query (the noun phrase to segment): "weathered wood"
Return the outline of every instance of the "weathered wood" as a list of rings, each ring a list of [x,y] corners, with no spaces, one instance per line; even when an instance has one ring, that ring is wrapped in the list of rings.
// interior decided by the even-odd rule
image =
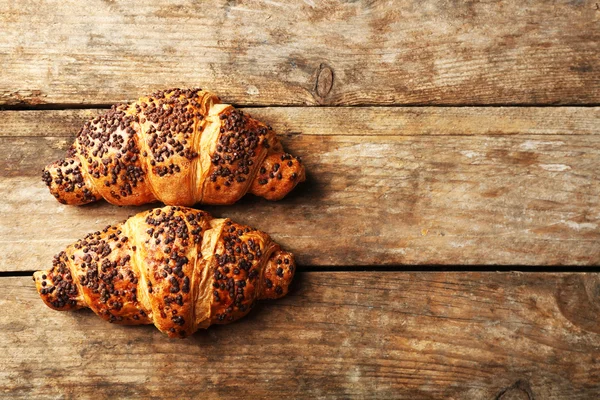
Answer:
[[[594,0],[547,2],[539,0],[470,2],[426,0],[325,2],[228,1],[188,3],[143,1],[133,7],[127,1],[55,2],[28,1],[0,3],[0,66],[0,104],[94,104],[130,100],[155,89],[176,86],[201,86],[217,91],[225,100],[239,104],[270,105],[332,104],[341,105],[372,104],[566,104],[598,103],[600,99],[600,39],[598,27],[598,6]]]
[[[431,273],[361,272],[316,273],[300,273],[295,288],[285,299],[263,304],[246,318],[231,325],[210,328],[184,340],[169,339],[152,327],[123,327],[106,323],[87,311],[63,313],[50,310],[41,302],[29,277],[0,278],[0,328],[4,334],[0,344],[0,391],[11,398],[159,398],[240,397],[247,398],[311,398],[496,399],[592,399],[600,395],[600,305],[598,297],[600,279],[593,274]]]
[[[87,120],[92,119],[96,116],[107,111],[106,109],[68,109],[66,110],[40,110],[0,111],[0,137],[58,137],[65,136],[72,137],[77,134]],[[584,108],[570,108],[574,110],[583,110],[583,114],[587,114]]]
[[[265,120],[280,126],[285,147],[304,158],[309,179],[283,201],[272,203],[249,196],[233,207],[203,207],[217,215],[225,215],[268,232],[280,243],[295,253],[302,266],[336,265],[458,264],[595,265],[600,264],[600,136],[598,132],[598,108],[572,110],[560,108],[548,110],[516,108],[490,112],[493,131],[486,131],[482,109],[451,110],[446,114],[427,109],[422,118],[411,109],[357,109],[369,121],[372,113],[379,113],[378,123],[360,125],[358,116],[349,116],[349,110],[337,108],[318,109],[319,126],[304,109],[291,108],[263,111]],[[0,270],[32,270],[48,264],[53,254],[86,233],[127,217],[144,208],[117,208],[105,203],[84,207],[61,206],[49,195],[39,176],[42,166],[62,156],[72,137],[42,137],[33,136],[0,137],[0,151],[7,156],[0,161],[0,190],[4,195],[0,208],[5,220],[0,227]],[[44,112],[53,127],[50,133],[70,131],[73,124],[69,112]],[[32,120],[32,127],[13,128],[15,132],[40,131],[37,120],[23,117],[23,125]],[[62,117],[66,120],[64,130],[59,127]],[[310,134],[296,134],[306,127]],[[6,119],[17,121],[12,112]],[[336,135],[347,130],[351,135]],[[393,124],[399,125],[394,136]],[[383,125],[384,135],[377,135]]]

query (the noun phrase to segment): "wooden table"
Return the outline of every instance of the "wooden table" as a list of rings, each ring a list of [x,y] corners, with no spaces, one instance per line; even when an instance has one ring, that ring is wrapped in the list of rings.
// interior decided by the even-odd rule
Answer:
[[[275,1],[155,2],[0,1],[0,190],[3,195],[0,231],[0,396],[7,398],[229,398],[590,399],[600,398],[600,7],[595,1],[319,1]],[[107,324],[88,311],[57,313],[44,306],[31,283],[31,271],[48,267],[52,255],[82,235],[141,210],[102,203],[84,207],[63,207],[50,196],[40,178],[41,166],[62,156],[83,122],[118,101],[129,101],[160,88],[203,86],[275,127],[288,150],[304,158],[309,179],[283,201],[272,203],[249,196],[233,207],[205,207],[217,216],[226,215],[264,230],[296,255],[301,268],[289,297],[265,304],[234,325],[209,328],[186,340],[171,340],[152,327],[124,327]]]

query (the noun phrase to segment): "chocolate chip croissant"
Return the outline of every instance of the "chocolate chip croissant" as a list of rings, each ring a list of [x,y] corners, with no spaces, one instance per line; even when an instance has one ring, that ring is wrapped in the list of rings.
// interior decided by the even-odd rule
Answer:
[[[88,307],[103,319],[119,324],[152,324],[171,337],[184,337],[213,324],[226,324],[245,316],[259,299],[275,299],[285,296],[295,271],[294,255],[283,250],[264,233],[226,219],[214,219],[206,212],[178,206],[168,206],[138,214],[121,223],[87,235],[55,256],[51,270],[34,272],[36,287],[46,305],[56,310],[71,310]]]
[[[197,203],[212,204],[233,204],[247,192],[272,200],[280,200],[305,178],[305,171],[298,158],[285,153],[272,128],[227,104],[221,104],[218,97],[206,91],[173,89],[155,93],[128,105],[119,103],[106,113],[87,122],[79,133],[66,158],[48,165],[43,171],[43,179],[52,193],[61,203],[76,205],[86,204],[103,198],[115,205],[137,205],[157,201],[170,205],[189,206]]]

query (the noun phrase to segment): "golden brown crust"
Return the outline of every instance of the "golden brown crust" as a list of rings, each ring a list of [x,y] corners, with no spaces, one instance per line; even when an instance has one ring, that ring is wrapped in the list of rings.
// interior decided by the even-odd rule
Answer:
[[[149,323],[148,314],[149,310],[137,301],[137,289],[139,276],[133,264],[131,256],[135,251],[128,236],[123,232],[123,228],[121,224],[114,226],[109,226],[102,230],[89,234],[84,238],[69,246],[55,258],[54,268],[46,273],[36,273],[42,280],[46,274],[48,282],[47,286],[59,289],[60,279],[57,285],[56,274],[65,269],[67,273],[61,273],[62,281],[68,280],[75,289],[71,289],[73,299],[81,306],[85,305],[90,308],[101,317],[106,320],[123,324],[140,324]],[[52,308],[63,310],[60,300],[58,304],[51,304]]]
[[[229,220],[215,219],[203,211],[182,207],[163,207],[138,214],[124,222],[87,235],[56,256],[50,271],[39,271],[34,274],[37,289],[46,304],[55,310],[66,310],[88,307],[105,320],[121,324],[155,324],[158,329],[172,337],[185,337],[212,324],[223,324],[244,317],[259,298],[277,298],[285,295],[294,273],[294,262],[291,254],[281,251],[267,234]]]
[[[56,198],[66,204],[84,204],[103,198],[116,205],[136,205],[158,201],[173,205],[192,205],[196,203],[219,204],[230,204],[238,200],[250,189],[267,154],[283,153],[275,135],[271,128],[226,104],[221,104],[218,97],[206,91],[172,89],[157,92],[129,105],[121,104],[113,106],[108,112],[87,122],[81,130],[67,159],[51,164],[44,169],[43,178]],[[271,183],[278,188],[265,194],[268,199],[280,199],[304,178],[304,169],[299,163],[296,172],[297,178],[283,184]]]
[[[62,251],[53,258],[53,267],[47,271],[38,271],[34,273],[34,280],[39,294],[47,306],[56,310],[64,311],[81,308],[85,306],[79,286],[73,281],[73,277],[66,252]]]
[[[150,321],[148,315],[149,309],[140,304],[137,298],[138,294],[139,278],[132,256],[136,250],[130,235],[126,233],[124,228],[122,224],[115,226],[109,226],[100,231],[92,233],[67,248],[71,265],[76,273],[75,277],[80,286],[86,304],[98,315],[106,320],[123,324],[144,324]]]
[[[305,181],[305,170],[301,163],[300,159],[289,154],[281,152],[278,152],[269,154],[262,164],[250,188],[251,193],[269,200],[280,200],[288,193],[299,183]]]
[[[290,285],[295,273],[295,262],[292,253],[281,250],[278,245],[269,258],[267,264],[263,270],[262,282],[260,294],[260,299],[277,299],[287,295]]]
[[[102,117],[97,117],[86,123],[80,132],[74,144],[75,156],[79,158],[82,165],[82,170],[88,177],[97,192],[110,203],[118,205],[138,205],[156,200],[146,182],[146,173],[143,167],[138,144],[139,132],[138,116],[125,105],[121,104],[112,108]]]
[[[62,204],[81,205],[96,201],[102,198],[91,182],[87,174],[83,174],[81,162],[78,157],[66,157],[68,158],[59,160],[47,166],[43,171],[42,179],[45,182],[53,196]]]
[[[256,174],[257,168],[265,158],[271,145],[275,144],[277,140],[272,129],[264,124],[250,117],[240,110],[229,107],[213,117],[214,129],[218,129],[218,134],[216,142],[211,150],[210,167],[203,191],[202,202],[208,204],[233,204],[246,193]]]
[[[145,279],[155,325],[170,336],[187,336],[195,331],[194,320],[194,292],[191,287],[195,268],[203,268],[203,263],[197,263],[204,233],[210,228],[209,222],[211,218],[208,214],[200,211],[177,207],[168,207],[139,214],[128,221],[131,230],[137,232],[136,240],[141,250],[138,257]]]
[[[251,309],[259,296],[259,291],[261,272],[274,245],[269,236],[252,228],[235,223],[230,220],[226,220],[223,225],[210,267],[213,272],[211,309],[212,324],[224,324],[238,319],[246,315]]]
[[[206,125],[206,118],[212,105],[219,102],[218,97],[203,91],[188,91],[172,90],[160,92],[140,100],[135,106],[140,118],[142,155],[149,178],[150,185],[157,198],[165,204],[174,205],[192,205],[199,201],[196,178],[196,170],[199,166],[199,143]]]

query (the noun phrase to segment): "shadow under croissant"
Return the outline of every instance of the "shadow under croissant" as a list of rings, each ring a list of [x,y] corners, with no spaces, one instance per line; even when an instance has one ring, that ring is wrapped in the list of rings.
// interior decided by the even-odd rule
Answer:
[[[291,284],[288,289],[288,293],[285,297],[275,300],[268,300],[258,301],[252,310],[244,317],[229,324],[221,325],[213,325],[206,329],[200,329],[193,335],[186,339],[200,345],[205,345],[213,342],[226,332],[229,335],[236,335],[236,332],[243,332],[246,336],[250,330],[257,330],[261,331],[265,329],[264,319],[270,312],[278,307],[285,307],[286,301],[297,293],[300,289],[302,282],[303,275],[297,271]],[[243,330],[237,329],[242,326]]]
[[[262,219],[270,219],[272,224],[284,223],[287,221],[278,219],[291,215],[296,207],[317,203],[325,193],[321,186],[314,183],[315,181],[311,176],[307,174],[306,181],[301,183],[289,194],[281,200],[275,202],[250,194],[243,197],[236,203],[228,206],[214,205],[206,205],[198,204],[193,206],[193,208],[203,210],[209,213],[216,218],[230,218],[239,222],[250,225],[258,229],[269,231],[266,227],[270,224],[263,224]]]

